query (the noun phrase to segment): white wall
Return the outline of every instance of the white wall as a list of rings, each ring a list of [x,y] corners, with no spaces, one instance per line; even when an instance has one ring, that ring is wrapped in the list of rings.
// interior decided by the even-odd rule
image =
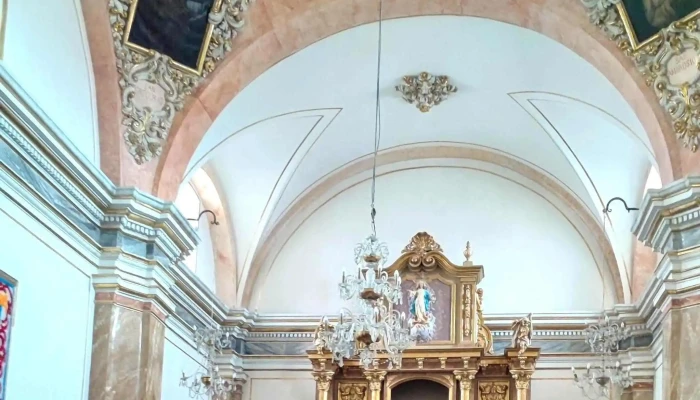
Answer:
[[[457,264],[463,261],[462,251],[467,240],[473,244],[475,263],[484,265],[486,278],[480,283],[485,292],[485,313],[593,311],[602,309],[604,298],[611,302],[611,297],[604,288],[602,275],[588,246],[568,219],[542,196],[512,181],[487,172],[462,168],[420,168],[392,173],[379,177],[377,185],[377,226],[379,238],[388,243],[392,262],[416,232],[425,231],[433,235],[450,259]],[[352,267],[353,247],[370,232],[369,215],[369,180],[341,193],[320,208],[297,229],[276,257],[268,275],[259,280],[252,306],[262,312],[320,314],[337,312],[341,304],[336,290],[343,269]]]
[[[572,379],[538,378],[534,376],[531,383],[531,398],[534,400],[560,400],[564,399],[569,400],[587,400],[581,389],[577,387]]]
[[[310,371],[250,371],[249,378],[244,388],[243,400],[270,400],[274,399],[295,400],[314,400],[316,383],[312,378]]]
[[[67,138],[89,161],[99,165],[99,145],[96,126],[96,112],[93,73],[80,4],[80,0],[9,0],[3,59],[2,64],[44,113],[54,122]]]
[[[188,389],[184,387],[179,387],[179,381],[183,373],[189,376],[197,371],[200,366],[198,357],[194,349],[175,334],[168,328],[166,328],[166,338],[164,347],[162,385],[161,400],[186,400],[190,399]]]
[[[0,268],[18,280],[14,325],[11,330],[6,398],[28,400],[53,399],[87,399],[92,339],[93,303],[94,296],[89,276],[90,265],[67,246],[0,195]]]

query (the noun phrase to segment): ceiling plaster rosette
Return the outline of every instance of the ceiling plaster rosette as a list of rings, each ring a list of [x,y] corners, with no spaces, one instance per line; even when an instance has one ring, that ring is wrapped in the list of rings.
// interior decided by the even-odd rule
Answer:
[[[599,27],[627,55],[633,59],[638,69],[644,77],[647,85],[653,88],[660,103],[671,117],[674,131],[679,140],[694,153],[700,146],[700,32],[698,28],[698,14],[696,13],[682,20],[675,22],[655,36],[641,44],[636,43],[628,29],[632,29],[629,19],[624,15],[622,0],[582,0],[592,23]]]
[[[402,98],[410,104],[415,104],[418,109],[422,112],[428,112],[435,106],[446,100],[449,95],[456,92],[457,88],[449,82],[448,76],[434,76],[427,72],[422,72],[417,75],[408,75],[403,77],[403,84],[396,86],[395,89],[402,94]]]
[[[207,50],[199,71],[179,67],[171,58],[152,50],[138,51],[126,43],[125,32],[129,18],[130,8],[137,3],[133,0],[110,0],[109,5],[110,21],[117,62],[117,70],[120,77],[119,82],[122,93],[122,122],[126,129],[124,136],[129,151],[139,165],[159,157],[176,113],[184,107],[185,100],[202,80],[209,74],[231,49],[233,40],[244,24],[243,15],[253,0],[222,0],[215,2],[207,20],[212,29],[207,41]]]

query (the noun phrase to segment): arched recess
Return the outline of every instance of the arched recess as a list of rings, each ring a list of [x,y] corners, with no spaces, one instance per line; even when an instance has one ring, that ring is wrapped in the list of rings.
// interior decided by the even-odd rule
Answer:
[[[561,213],[575,229],[595,259],[589,267],[598,266],[602,281],[612,295],[607,297],[609,305],[622,301],[624,291],[612,248],[600,225],[583,201],[570,191],[566,186],[535,166],[522,161],[508,154],[488,148],[460,143],[421,143],[388,149],[380,153],[378,163],[380,175],[405,168],[433,167],[458,168],[462,167],[493,170],[505,179],[525,182],[526,186],[536,187],[540,197],[548,198],[554,212]],[[239,288],[242,306],[256,307],[260,300],[267,277],[272,275],[270,271],[280,253],[299,228],[322,207],[340,194],[369,179],[372,163],[371,157],[367,156],[333,171],[312,185],[285,210],[270,230],[253,262],[248,276],[244,277]],[[417,182],[414,191],[420,192],[431,187],[432,182]],[[320,256],[315,252],[304,252],[311,258]],[[515,199],[502,199],[512,206]],[[314,242],[313,246],[323,247],[323,243]],[[336,237],[333,242],[341,241],[347,238]],[[396,249],[402,243],[394,243],[392,248]],[[455,225],[454,232],[460,231],[460,227]],[[485,242],[498,242],[488,239],[481,239]],[[281,276],[278,270],[275,277]],[[430,209],[430,203],[424,206]],[[504,243],[504,250],[509,246]],[[302,274],[311,272],[298,271]],[[494,248],[489,253],[493,254]]]
[[[372,0],[355,0],[351,4],[344,0],[322,0],[299,3],[290,0],[260,0],[253,6],[247,16],[248,26],[236,40],[233,50],[200,88],[176,119],[158,164],[152,163],[144,167],[134,168],[132,158],[122,150],[121,143],[110,149],[103,145],[103,158],[103,170],[119,172],[119,184],[136,185],[164,199],[174,198],[188,163],[202,137],[228,102],[248,84],[277,62],[313,43],[343,30],[376,21],[378,1]],[[628,58],[591,23],[578,0],[521,1],[516,4],[509,0],[448,1],[431,2],[408,0],[386,4],[384,15],[387,19],[411,16],[440,15],[476,16],[514,24],[543,34],[561,43],[578,54],[595,67],[616,87],[635,111],[650,139],[663,181],[669,182],[684,175],[684,162],[692,166],[690,158],[679,156],[679,146],[673,134],[668,118]],[[116,69],[104,63],[95,66],[98,84],[110,87],[102,97],[98,92],[101,132],[112,137],[101,141],[115,144],[122,141],[117,127],[120,116],[115,102]],[[85,11],[88,30],[96,34],[90,36],[91,47],[102,49],[111,46],[106,9],[92,7],[92,12]],[[107,56],[106,60],[114,57],[101,50]],[[118,160],[114,153],[119,152]]]
[[[213,281],[201,276],[196,269],[195,272],[216,294],[224,304],[230,307],[236,306],[237,289],[237,268],[235,254],[235,243],[227,210],[209,173],[201,169],[192,174],[189,183],[195,190],[201,202],[202,210],[209,210],[215,214],[217,224],[212,224],[215,220],[209,212],[200,217],[199,224],[207,228],[208,245],[206,250],[212,253],[212,258],[204,258],[205,262],[213,263],[213,265],[199,266],[204,269],[213,270]],[[197,216],[185,215],[189,218],[193,218]]]

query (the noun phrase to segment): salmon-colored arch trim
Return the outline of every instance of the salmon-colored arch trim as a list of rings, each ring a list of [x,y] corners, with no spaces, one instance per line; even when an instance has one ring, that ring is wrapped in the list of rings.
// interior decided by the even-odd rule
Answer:
[[[101,134],[102,168],[115,182],[123,186],[136,186],[167,200],[175,197],[187,165],[203,136],[224,107],[247,85],[277,62],[315,42],[341,31],[378,20],[378,0],[257,0],[246,15],[247,25],[235,41],[233,50],[200,87],[176,118],[159,161],[137,166],[124,147],[120,120],[118,88],[107,8],[103,3],[82,0],[98,89],[97,93]],[[384,0],[384,17],[388,19],[412,16],[437,15],[455,15],[483,17],[516,25],[544,34],[571,49],[599,70],[621,93],[636,113],[650,139],[663,182],[668,183],[685,175],[683,166],[698,157],[680,156],[680,147],[676,140],[668,117],[629,59],[590,22],[579,0]]]

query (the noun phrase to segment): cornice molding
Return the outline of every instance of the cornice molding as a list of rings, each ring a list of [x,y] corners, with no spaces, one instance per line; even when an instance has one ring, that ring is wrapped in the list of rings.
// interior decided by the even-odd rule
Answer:
[[[640,207],[639,216],[632,230],[639,240],[656,251],[666,253],[673,250],[677,251],[700,244],[700,236],[694,236],[692,240],[688,240],[688,232],[700,227],[700,176],[693,176],[674,182],[661,189],[650,189],[644,199]]]

